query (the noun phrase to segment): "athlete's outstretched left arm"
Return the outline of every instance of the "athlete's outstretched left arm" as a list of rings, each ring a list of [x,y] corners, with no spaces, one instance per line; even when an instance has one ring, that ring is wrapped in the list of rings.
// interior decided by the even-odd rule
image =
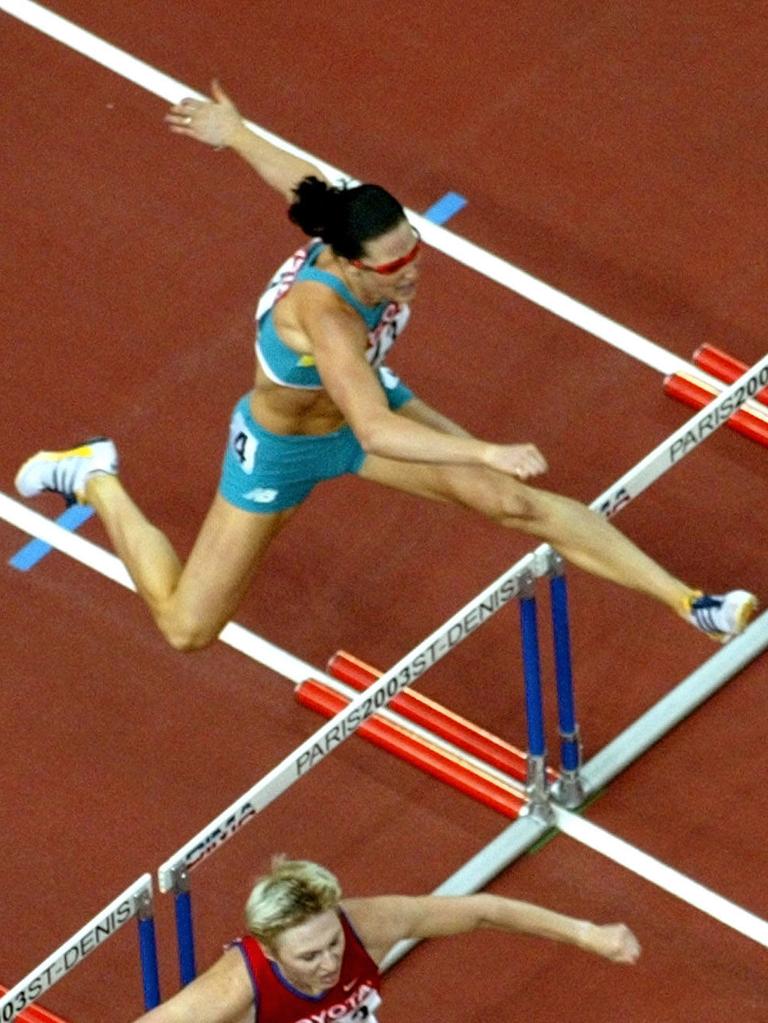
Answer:
[[[570,944],[618,963],[634,964],[640,955],[640,946],[633,932],[623,923],[601,925],[571,917],[534,904],[485,893],[466,896],[383,896],[375,898],[345,900],[344,907],[373,958],[380,961],[397,941],[405,939],[420,939],[451,935],[487,928],[542,937]]]

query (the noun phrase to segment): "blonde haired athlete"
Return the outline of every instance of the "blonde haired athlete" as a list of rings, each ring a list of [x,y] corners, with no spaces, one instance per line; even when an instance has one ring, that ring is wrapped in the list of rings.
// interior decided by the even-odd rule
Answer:
[[[396,942],[408,939],[427,939],[489,928],[564,942],[617,963],[634,964],[640,955],[640,944],[625,924],[600,925],[566,916],[532,904],[489,894],[456,897],[391,895],[343,900],[337,879],[325,868],[312,862],[276,860],[270,873],[258,880],[246,903],[247,934],[233,942],[211,967],[165,1003],[142,1016],[137,1023],[375,1023],[381,1002],[379,965]]]

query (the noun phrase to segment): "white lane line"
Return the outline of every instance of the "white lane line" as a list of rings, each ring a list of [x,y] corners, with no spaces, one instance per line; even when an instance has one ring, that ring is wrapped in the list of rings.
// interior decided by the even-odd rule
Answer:
[[[717,894],[711,890],[582,817],[555,806],[555,823],[562,832],[701,911],[764,946],[768,948],[768,922]]]
[[[417,226],[426,242],[450,257],[592,335],[664,374],[692,368],[691,363],[679,357],[498,257],[441,226],[433,223],[414,211],[408,210],[408,216]],[[194,90],[30,0],[0,0],[1,10],[148,91],[173,104],[185,96],[204,97]],[[322,160],[248,121],[253,130],[285,150],[315,163],[332,179],[341,178],[351,180],[350,176]]]

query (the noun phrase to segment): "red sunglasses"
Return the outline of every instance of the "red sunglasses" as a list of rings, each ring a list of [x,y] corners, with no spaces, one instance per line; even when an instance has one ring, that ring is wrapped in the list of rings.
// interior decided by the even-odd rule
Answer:
[[[393,274],[416,259],[421,249],[421,236],[416,228],[412,228],[416,241],[412,249],[405,255],[392,261],[376,266],[369,265],[358,259],[353,259],[349,262],[357,268],[371,271],[378,274],[389,275]]]

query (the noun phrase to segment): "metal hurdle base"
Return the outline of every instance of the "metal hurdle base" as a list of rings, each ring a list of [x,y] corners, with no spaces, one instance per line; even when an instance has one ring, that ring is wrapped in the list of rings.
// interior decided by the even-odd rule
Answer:
[[[768,648],[768,610],[752,623],[744,633],[724,646],[586,764],[581,773],[580,782],[585,800],[596,793]],[[553,828],[535,815],[528,813],[506,828],[501,834],[433,891],[438,895],[467,895],[479,891],[544,837]],[[396,944],[384,959],[381,970],[390,969],[419,942],[412,940]],[[553,788],[566,798],[559,783]]]
[[[560,805],[568,809],[576,809],[585,802],[587,795],[580,771],[563,771],[560,778],[551,788],[551,798]]]
[[[527,760],[527,781],[525,789],[528,801],[521,809],[519,816],[532,818],[546,826],[551,826],[555,821],[550,803],[546,767],[546,759],[545,754],[536,756],[529,753]]]

